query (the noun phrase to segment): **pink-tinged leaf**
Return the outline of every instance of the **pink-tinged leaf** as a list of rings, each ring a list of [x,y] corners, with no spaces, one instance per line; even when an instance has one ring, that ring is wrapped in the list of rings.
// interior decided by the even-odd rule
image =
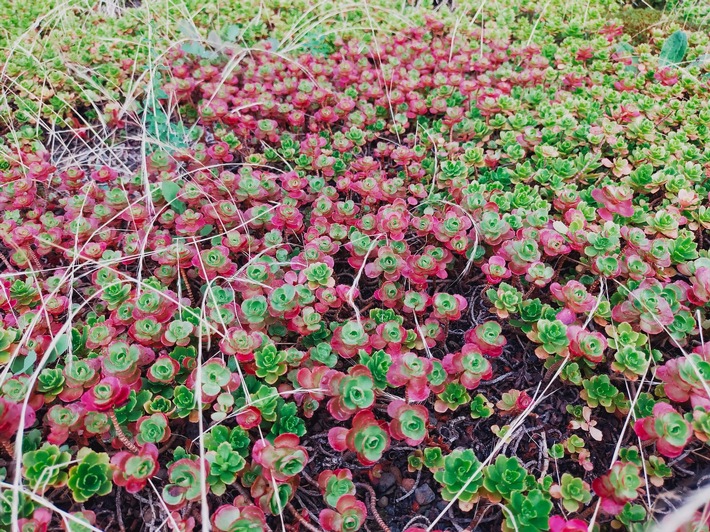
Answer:
[[[341,427],[334,427],[329,430],[328,436],[328,440],[330,444],[333,449],[339,452],[343,452],[347,449],[347,445],[346,440],[348,433],[348,429]]]

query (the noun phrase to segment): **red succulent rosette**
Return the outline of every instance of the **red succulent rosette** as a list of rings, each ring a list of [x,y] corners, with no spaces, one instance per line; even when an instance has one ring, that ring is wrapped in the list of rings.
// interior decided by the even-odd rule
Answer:
[[[124,404],[128,399],[130,391],[129,387],[118,379],[114,377],[105,377],[89,389],[82,395],[81,400],[82,405],[89,411],[97,411],[102,412],[111,410]]]
[[[153,444],[150,443],[143,446],[137,454],[125,451],[121,451],[115,454],[111,459],[111,463],[114,467],[113,476],[113,481],[117,485],[125,488],[128,493],[137,493],[144,489],[147,484],[149,479],[155,475],[159,469],[158,456],[158,448]]]
[[[272,475],[274,480],[279,482],[283,482],[287,481],[302,471],[304,466],[308,461],[308,454],[305,448],[299,445],[300,441],[297,435],[287,433],[279,435],[275,438],[273,444],[265,439],[261,439],[254,444],[252,451],[252,457],[256,463],[260,465]]]

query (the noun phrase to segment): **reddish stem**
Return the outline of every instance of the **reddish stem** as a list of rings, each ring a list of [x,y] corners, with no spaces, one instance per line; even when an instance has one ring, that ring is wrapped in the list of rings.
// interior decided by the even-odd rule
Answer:
[[[42,268],[39,259],[33,250],[32,250],[29,245],[24,248],[25,253],[28,255],[30,261],[37,272],[41,277],[42,273]]]
[[[192,304],[196,303],[195,302],[190,284],[189,285],[188,278],[186,272],[184,268],[179,268],[180,273],[183,283],[184,283],[187,294]]]
[[[8,454],[10,458],[14,460],[14,448],[10,441],[4,438],[0,438],[0,447]]]
[[[365,489],[370,494],[369,503],[371,512],[373,517],[383,532],[391,532],[390,528],[387,526],[377,511],[376,506],[377,497],[375,492],[371,485],[361,483],[356,483],[356,487],[360,487]]]
[[[116,434],[119,439],[125,447],[135,454],[139,454],[139,450],[137,446],[127,438],[126,434],[123,432],[117,419],[115,412],[112,410],[108,413],[114,427]]]
[[[301,515],[291,503],[288,503],[286,506],[289,510],[304,527],[308,530],[312,532],[320,532],[320,530],[314,526]]]

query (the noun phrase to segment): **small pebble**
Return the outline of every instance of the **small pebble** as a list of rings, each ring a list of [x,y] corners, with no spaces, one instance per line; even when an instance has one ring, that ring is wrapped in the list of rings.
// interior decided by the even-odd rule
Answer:
[[[388,497],[384,496],[378,500],[378,503],[377,503],[380,508],[385,508],[388,506],[389,502]]]
[[[380,478],[377,487],[377,491],[382,494],[388,491],[394,485],[396,480],[394,475],[388,472],[384,472]]]
[[[414,487],[415,481],[415,480],[410,478],[406,478],[402,480],[401,485],[402,489],[406,492],[408,492]]]
[[[422,506],[430,504],[437,498],[430,486],[425,484],[418,487],[415,491],[414,495],[417,502]]]
[[[396,482],[401,482],[401,481],[403,477],[401,471],[395,466],[391,466],[388,470],[390,473],[394,475]]]

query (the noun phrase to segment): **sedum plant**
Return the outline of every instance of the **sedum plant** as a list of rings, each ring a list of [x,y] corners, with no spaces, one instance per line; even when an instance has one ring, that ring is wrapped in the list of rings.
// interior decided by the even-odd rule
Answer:
[[[0,526],[25,530],[111,528],[106,503],[159,487],[163,503],[152,514],[176,530],[363,529],[371,517],[384,531],[411,519],[377,506],[368,485],[387,487],[390,475],[411,491],[386,495],[397,512],[428,515],[444,501],[459,501],[460,518],[473,517],[478,503],[501,505],[503,530],[586,531],[591,488],[602,504],[593,520],[603,528],[641,530],[654,519],[639,502],[670,488],[669,478],[707,459],[710,355],[703,336],[710,299],[709,123],[706,6],[688,1],[661,11],[630,9],[607,0],[552,2],[542,12],[529,1],[461,2],[443,9],[434,2],[346,4],[331,2],[142,2],[47,2],[18,9],[11,0],[1,3],[4,96],[0,110],[0,439],[1,460],[48,503],[46,508],[27,494],[0,498]],[[542,427],[531,432],[536,444],[547,447],[557,481],[525,464],[534,448],[519,433],[520,414]],[[645,453],[609,441],[625,416],[631,416]],[[496,437],[503,438],[507,455],[483,466],[476,458]],[[557,413],[535,386],[553,381],[559,386]],[[485,24],[459,24],[472,8]],[[708,525],[699,511],[685,527]],[[64,486],[79,508],[65,508]],[[441,493],[422,489],[434,477]],[[446,514],[433,526],[452,528]],[[70,154],[79,143],[90,156]],[[302,505],[302,493],[321,495]]]
[[[549,520],[553,505],[540,489],[534,489],[525,494],[520,491],[515,491],[512,495],[509,503],[507,506],[508,512],[505,512],[506,516],[503,525],[503,530],[522,530],[530,532],[545,530],[549,527]]]
[[[657,402],[653,408],[651,416],[637,420],[634,426],[634,430],[641,440],[648,441],[655,441],[658,452],[668,458],[674,458],[682,454],[685,446],[691,438],[692,432],[690,424],[669,404],[662,402]]]
[[[526,469],[520,464],[517,458],[513,457],[507,458],[499,454],[494,463],[486,467],[484,471],[483,487],[493,496],[497,496],[509,501],[513,493],[519,491],[524,491],[534,485],[534,477],[528,474]]]
[[[564,473],[559,484],[553,485],[550,489],[550,493],[554,498],[561,499],[563,507],[569,512],[577,512],[582,505],[586,505],[591,501],[592,497],[589,485],[581,479],[570,474]]]
[[[109,494],[113,487],[111,480],[111,467],[109,461],[109,456],[105,453],[97,453],[88,448],[84,447],[78,452],[77,457],[78,463],[69,469],[67,483],[74,500],[79,503],[87,501],[94,496],[101,496]]]
[[[34,451],[27,453],[23,456],[23,475],[31,488],[39,493],[43,493],[48,487],[61,487],[67,484],[68,476],[67,469],[71,460],[71,454],[65,451],[60,450],[58,446],[46,443],[42,447]]]
[[[447,501],[458,500],[459,507],[465,511],[471,508],[478,498],[477,492],[484,482],[481,465],[471,449],[460,449],[452,452],[444,458],[443,468],[434,473],[434,478],[442,487],[442,498]]]

